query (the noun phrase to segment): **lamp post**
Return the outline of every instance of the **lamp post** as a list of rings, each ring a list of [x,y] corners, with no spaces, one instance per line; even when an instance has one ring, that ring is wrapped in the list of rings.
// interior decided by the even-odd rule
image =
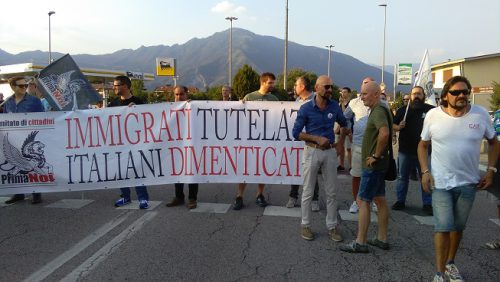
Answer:
[[[386,35],[386,10],[387,4],[379,4],[380,7],[384,7],[384,22],[383,41],[383,50],[382,59],[381,84],[385,85],[384,80],[384,76],[385,58],[385,53]]]
[[[283,88],[286,92],[287,90],[287,71],[288,43],[288,0],[286,0],[285,13],[285,37],[284,56],[284,69],[283,84]]]
[[[51,50],[51,15],[55,14],[55,11],[50,11],[48,12],[49,20],[49,65],[52,61]]]
[[[239,18],[231,16],[230,17],[226,17],[225,19],[230,21],[230,25],[229,40],[229,80],[228,82],[230,88],[232,85],[232,24],[233,20],[237,20]]]
[[[328,48],[328,63],[327,74],[329,78],[331,78],[330,75],[331,57],[331,48],[336,47],[333,45],[327,45],[326,48]]]

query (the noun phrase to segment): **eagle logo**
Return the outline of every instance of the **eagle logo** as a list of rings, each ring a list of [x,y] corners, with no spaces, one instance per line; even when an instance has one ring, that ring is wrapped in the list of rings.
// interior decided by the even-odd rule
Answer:
[[[73,105],[76,106],[76,95],[80,90],[80,89],[86,85],[85,81],[82,79],[71,79],[71,76],[74,70],[66,72],[59,74],[61,75],[52,74],[47,77],[41,78],[48,88],[54,91],[52,94],[55,98],[54,100],[59,104],[61,109],[73,102]]]
[[[52,173],[52,165],[48,164],[45,159],[44,150],[45,145],[42,142],[35,140],[38,131],[32,131],[24,141],[20,150],[10,143],[7,133],[3,139],[3,144],[2,148],[5,159],[4,163],[0,164],[0,169],[8,172],[13,175],[22,174],[26,174],[33,172],[42,175]]]

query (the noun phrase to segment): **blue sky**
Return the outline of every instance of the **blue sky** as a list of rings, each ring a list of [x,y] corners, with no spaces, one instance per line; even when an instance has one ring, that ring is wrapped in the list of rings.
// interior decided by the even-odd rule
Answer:
[[[27,0],[20,2],[3,0],[0,18],[0,49],[13,54],[33,50],[48,51],[48,12],[52,10],[57,13],[51,17],[52,33],[52,51],[74,54],[106,54],[122,49],[138,49],[141,45],[148,46],[181,44],[194,37],[203,38],[229,28],[229,22],[223,18],[227,16],[239,17],[232,26],[246,29],[258,34],[273,36],[284,39],[285,19],[285,0],[145,0],[141,1],[117,0]],[[439,63],[447,60],[500,52],[500,0],[494,0],[388,0],[384,1],[362,0],[339,1],[331,0],[289,0],[289,40],[304,45],[322,47],[333,44],[333,50],[350,55],[366,63],[381,65],[384,16],[384,9],[377,4],[387,3],[386,65],[402,62],[419,63],[426,48],[430,51],[431,63]]]

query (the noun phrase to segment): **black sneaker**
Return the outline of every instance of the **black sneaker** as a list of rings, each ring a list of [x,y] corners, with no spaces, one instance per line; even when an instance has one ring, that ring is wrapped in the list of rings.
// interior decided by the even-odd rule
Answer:
[[[337,171],[343,171],[346,169],[342,166],[340,164],[337,168]]]
[[[389,250],[390,248],[390,247],[389,243],[381,241],[376,238],[372,238],[374,239],[369,239],[367,240],[367,244],[377,247],[383,250]]]
[[[235,201],[233,205],[233,210],[240,210],[242,209],[244,205],[243,206],[243,201],[242,197],[236,197]]]
[[[428,215],[429,216],[433,216],[433,210],[432,205],[423,205],[422,209],[424,213]]]
[[[355,240],[351,242],[352,243],[341,245],[339,248],[341,251],[353,253],[368,253],[369,251],[368,247],[366,244],[364,245],[357,243]]]
[[[261,194],[259,195],[258,195],[255,202],[257,203],[255,204],[261,207],[265,207],[269,204],[268,203],[265,199],[265,197]]]
[[[403,202],[397,201],[397,203],[396,201],[392,207],[392,210],[401,210],[405,209],[405,203]]]
[[[4,202],[6,203],[4,204],[11,204],[15,203],[19,201],[23,201],[25,198],[24,194],[17,194],[13,196],[8,200]]]

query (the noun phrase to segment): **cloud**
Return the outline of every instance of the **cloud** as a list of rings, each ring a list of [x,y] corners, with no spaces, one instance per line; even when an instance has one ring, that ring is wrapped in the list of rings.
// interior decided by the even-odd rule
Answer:
[[[217,13],[227,13],[240,14],[246,11],[246,7],[242,6],[238,6],[228,1],[223,1],[218,3],[213,7],[212,7],[211,11]]]

